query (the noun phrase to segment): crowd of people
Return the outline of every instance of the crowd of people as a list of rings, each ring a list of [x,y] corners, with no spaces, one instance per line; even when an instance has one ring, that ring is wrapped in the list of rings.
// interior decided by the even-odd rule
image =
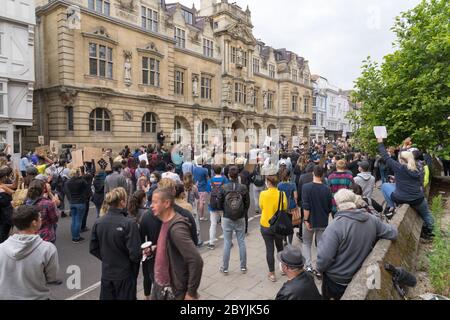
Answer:
[[[111,150],[107,150],[108,161],[96,163],[86,162],[82,168],[70,168],[70,153],[65,153],[55,160],[35,154],[24,154],[17,170],[13,170],[5,155],[0,156],[0,299],[50,299],[49,283],[57,282],[58,256],[55,244],[62,235],[57,232],[59,219],[71,217],[71,239],[74,245],[84,242],[82,234],[91,231],[89,252],[101,261],[102,268],[100,300],[136,300],[138,272],[143,272],[145,298],[155,300],[192,300],[200,298],[198,291],[202,276],[203,261],[198,249],[204,245],[210,250],[216,250],[218,227],[222,228],[224,237],[223,258],[218,270],[225,275],[229,275],[233,233],[236,237],[240,259],[240,272],[247,274],[246,236],[248,232],[249,209],[253,203],[256,215],[260,215],[260,233],[265,245],[269,281],[276,282],[275,266],[278,259],[280,272],[287,280],[275,299],[339,299],[378,239],[396,240],[397,230],[389,222],[400,204],[410,204],[424,220],[422,238],[432,239],[434,223],[424,192],[429,182],[431,162],[429,156],[414,148],[409,138],[400,148],[386,148],[380,139],[377,157],[354,151],[344,139],[333,143],[314,143],[288,150],[285,145],[254,147],[245,155],[234,154],[226,164],[216,163],[214,154],[195,154],[193,146],[163,148],[164,133],[158,136],[159,146],[140,146],[133,153],[127,145],[114,159]],[[285,211],[296,231],[286,235],[277,234],[271,226],[274,216]],[[386,206],[373,200],[373,191],[380,180]],[[87,224],[90,202],[95,205],[97,218],[91,229]],[[209,239],[202,239],[200,229],[209,221]],[[322,281],[321,295],[314,282],[314,276]],[[314,238],[317,246],[317,257],[311,257]],[[294,235],[301,241],[301,247],[294,246]],[[145,153],[148,160],[139,160]],[[20,278],[10,274],[23,274]]]

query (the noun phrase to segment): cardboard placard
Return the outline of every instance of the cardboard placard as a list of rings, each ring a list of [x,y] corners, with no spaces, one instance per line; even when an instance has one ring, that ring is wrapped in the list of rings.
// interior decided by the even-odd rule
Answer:
[[[379,127],[374,127],[374,133],[377,139],[380,138],[386,139],[387,137],[387,130],[385,126],[377,126]]]
[[[294,147],[298,147],[300,144],[300,137],[298,136],[293,136],[292,139],[292,146]]]
[[[51,140],[50,143],[50,152],[53,154],[59,154],[59,142],[55,140]]]
[[[74,151],[71,153],[72,157],[72,164],[73,168],[79,168],[84,166],[83,157],[83,150],[81,149]]]
[[[98,162],[104,160],[107,164],[106,168],[104,169],[107,171],[111,171],[111,165],[109,159],[109,157],[105,156],[102,149],[93,147],[85,147],[84,150],[84,160],[89,162],[93,161],[94,163],[96,172],[100,171],[100,166]]]
[[[42,146],[40,147],[36,147],[35,149],[35,153],[39,156],[43,157],[47,157],[48,155],[49,150],[50,150],[49,146]]]

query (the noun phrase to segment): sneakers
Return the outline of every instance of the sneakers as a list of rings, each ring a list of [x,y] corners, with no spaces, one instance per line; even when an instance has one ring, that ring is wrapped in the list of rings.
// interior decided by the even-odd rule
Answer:
[[[247,269],[248,268],[245,267],[241,268],[241,272],[242,274],[246,274],[247,273]]]
[[[84,242],[85,240],[85,239],[81,237],[77,240],[72,240],[72,243],[78,244]]]
[[[422,230],[420,237],[425,240],[431,240],[435,237],[434,233],[426,230]]]
[[[203,241],[199,241],[197,244],[197,248],[201,248],[203,246],[204,242]]]
[[[390,208],[386,207],[384,211],[384,213],[387,219],[390,220],[392,219],[395,213],[395,208]]]
[[[213,244],[208,244],[207,247],[209,250],[214,250],[215,249],[215,245]]]
[[[219,271],[225,275],[225,276],[228,275],[229,272],[227,268],[226,270],[223,266],[221,267],[220,267]]]
[[[319,272],[315,269],[313,269],[312,274],[313,272],[314,276],[316,276],[319,280],[322,279],[322,276],[320,272]]]
[[[311,266],[307,266],[305,269],[305,271],[313,274],[314,270]]]
[[[274,273],[269,273],[268,275],[268,279],[273,282],[276,282],[276,278]]]

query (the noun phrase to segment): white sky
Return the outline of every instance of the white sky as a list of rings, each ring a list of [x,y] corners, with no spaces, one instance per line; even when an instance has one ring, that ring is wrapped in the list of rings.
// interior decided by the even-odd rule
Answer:
[[[390,30],[394,23],[394,19],[400,12],[414,8],[421,0],[279,0],[275,1],[267,0],[236,0],[237,4],[245,10],[248,4],[252,13],[253,33],[256,38],[275,48],[286,48],[304,57],[309,61],[311,72],[325,77],[332,83],[343,89],[353,89],[353,82],[360,74],[360,68],[364,59],[370,55],[374,60],[381,62],[384,55],[393,52],[392,43],[395,39],[393,34]],[[188,7],[195,3],[196,9],[200,9],[200,0],[177,0]],[[167,2],[178,2],[175,0]]]

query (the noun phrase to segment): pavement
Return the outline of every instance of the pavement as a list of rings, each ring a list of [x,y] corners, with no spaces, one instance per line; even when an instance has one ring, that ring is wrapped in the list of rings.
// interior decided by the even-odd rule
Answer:
[[[247,266],[248,270],[246,274],[241,274],[239,260],[239,250],[234,236],[228,276],[218,271],[222,264],[223,246],[223,239],[221,227],[217,227],[217,236],[219,240],[216,244],[215,250],[208,250],[205,245],[199,249],[204,262],[203,272],[199,292],[201,300],[267,300],[274,299],[278,291],[287,280],[286,276],[281,276],[278,266],[278,261],[275,262],[277,282],[272,282],[267,278],[268,270],[265,254],[265,245],[259,229],[259,216],[255,215],[253,204],[249,210],[249,233],[246,238],[247,258]],[[89,253],[90,231],[81,235],[87,240],[79,245],[71,243],[70,229],[71,217],[60,219],[58,225],[56,245],[58,249],[60,265],[59,279],[63,281],[63,285],[51,287],[52,298],[59,300],[98,300],[100,292],[101,262]],[[201,222],[201,230],[202,238],[206,244],[209,237],[209,221]],[[138,300],[144,300],[142,271],[138,279]],[[94,224],[96,217],[95,209],[92,205],[90,210],[87,223],[90,228]],[[378,189],[375,189],[374,198],[382,204],[382,196]],[[74,270],[80,270],[79,287],[74,279]],[[293,245],[301,248],[301,242],[294,235]],[[314,266],[316,258],[316,249],[313,243],[312,254]],[[321,284],[316,278],[316,283],[320,292]]]

